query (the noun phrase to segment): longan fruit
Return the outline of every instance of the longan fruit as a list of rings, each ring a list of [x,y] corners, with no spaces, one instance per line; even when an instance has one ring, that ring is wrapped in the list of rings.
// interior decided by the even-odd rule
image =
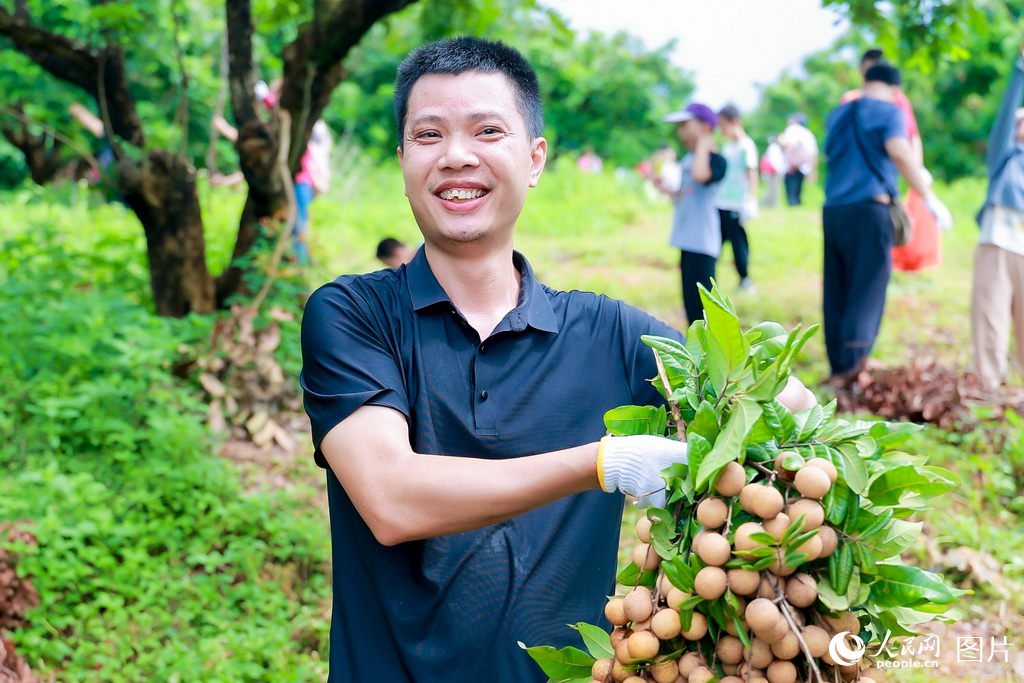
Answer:
[[[613,663],[613,658],[599,658],[593,663],[591,674],[593,679],[600,681],[604,681],[611,675]]]
[[[646,683],[646,681],[640,676],[633,675],[623,681],[623,683]]]
[[[696,516],[699,523],[708,529],[718,529],[724,524],[728,514],[728,507],[724,501],[720,498],[706,498],[697,507],[696,512]]]
[[[714,678],[715,674],[706,666],[702,665],[693,670],[687,678],[688,683],[706,683]]]
[[[764,669],[774,660],[774,656],[768,643],[758,637],[751,638],[751,648],[744,649],[744,659],[755,669]]]
[[[754,483],[745,486],[742,490],[739,498],[742,509],[762,519],[772,519],[780,513],[784,506],[784,500],[782,494],[775,487]]]
[[[797,670],[793,663],[787,660],[776,660],[768,666],[766,673],[769,683],[794,683],[797,679]]]
[[[801,650],[798,638],[795,633],[789,631],[777,642],[769,646],[772,652],[778,659],[789,660],[793,659],[799,655]]]
[[[612,679],[618,683],[622,683],[634,675],[633,671],[625,668],[626,665],[621,662],[617,658],[613,661],[612,674]]]
[[[682,634],[686,640],[697,641],[704,637],[708,630],[708,624],[706,616],[700,612],[694,611],[692,616],[690,629],[682,631]]]
[[[750,628],[758,633],[771,631],[782,617],[776,605],[770,600],[763,598],[757,598],[749,603],[745,609],[744,616]]]
[[[780,616],[780,618],[773,629],[765,633],[758,633],[757,635],[771,646],[783,639],[790,630],[789,626],[786,620]]]
[[[794,486],[804,497],[819,500],[825,496],[831,486],[831,482],[828,474],[822,469],[815,467],[806,467],[798,471],[794,480]]]
[[[634,548],[632,556],[634,564],[643,571],[657,569],[660,565],[661,559],[650,544],[646,543],[639,543]]]
[[[796,568],[787,564],[782,560],[776,558],[775,562],[767,567],[767,571],[780,577],[785,577],[790,575],[795,572]]]
[[[721,678],[719,683],[744,683],[743,679],[738,676],[734,675],[729,675]]]
[[[802,627],[801,632],[802,636],[807,644],[810,652],[813,657],[820,657],[827,653],[831,638],[825,630],[818,626],[812,625]]]
[[[734,594],[744,596],[750,596],[755,594],[758,588],[760,581],[760,576],[759,572],[737,568],[732,568],[727,571],[728,586]]]
[[[623,640],[614,647],[616,661],[622,664],[629,664],[632,657],[629,652],[628,644],[629,638]]]
[[[838,538],[836,532],[832,527],[823,524],[819,529],[818,537],[821,537],[822,548],[819,555],[819,559],[830,556],[835,550],[838,544]]]
[[[641,622],[649,618],[653,611],[653,596],[650,590],[643,586],[638,586],[625,596],[624,601],[624,608],[625,614],[629,621],[634,622]]]
[[[710,533],[701,540],[697,554],[706,564],[714,566],[720,566],[728,562],[731,556],[731,547],[727,539],[719,533]]]
[[[650,543],[650,530],[653,522],[646,516],[642,516],[637,521],[635,527],[635,532],[640,542],[645,543]]]
[[[618,644],[626,639],[632,633],[631,629],[624,627],[617,627],[612,630],[610,634],[610,642],[613,649],[615,649]]]
[[[639,622],[634,622],[632,625],[632,631],[650,631],[651,617],[643,621]]]
[[[677,609],[684,602],[689,599],[693,595],[674,587],[668,591],[666,598],[667,605],[672,608]]]
[[[664,608],[655,613],[651,620],[651,630],[660,640],[669,640],[679,635],[681,631],[681,621],[679,612],[671,608]]]
[[[782,537],[787,529],[791,526],[791,519],[786,513],[780,512],[773,518],[763,522],[762,526],[765,532],[769,534],[779,543]]]
[[[805,573],[797,573],[788,578],[785,588],[785,596],[789,603],[795,607],[804,608],[811,606],[816,600],[818,593],[817,584],[813,577]]]
[[[705,529],[697,532],[693,537],[691,544],[691,548],[695,553],[699,551],[700,544],[704,537],[714,532]]]
[[[788,470],[784,468],[782,464],[784,459],[794,453],[796,451],[783,451],[778,454],[774,464],[774,469],[781,479],[788,481],[791,481],[795,478],[796,470]]]
[[[605,606],[604,613],[607,620],[612,624],[618,626],[624,626],[628,621],[625,612],[624,603],[624,599],[620,597],[615,597],[608,600]]]
[[[668,574],[662,573],[658,577],[657,582],[658,594],[663,600],[674,587],[667,575]]]
[[[738,526],[735,533],[733,545],[736,551],[751,550],[762,545],[750,539],[751,534],[759,532],[764,532],[764,528],[759,524],[755,522],[747,522]]]
[[[743,645],[739,638],[731,635],[725,635],[720,637],[716,645],[716,652],[719,658],[723,663],[735,665],[742,661],[743,655]]]
[[[708,566],[701,569],[697,574],[694,580],[695,588],[696,593],[706,600],[714,600],[720,597],[724,594],[726,588],[727,578],[725,571],[716,566]]]
[[[758,588],[757,595],[758,598],[765,598],[773,601],[777,596],[776,586],[780,583],[780,580],[769,574],[762,573],[761,581]]]
[[[871,681],[881,683],[885,680],[885,673],[880,669],[872,667],[865,669],[860,672],[861,680],[866,682]]]
[[[822,543],[817,533],[799,546],[794,548],[794,552],[806,553],[807,557],[806,562],[812,561],[818,558],[822,550]]]
[[[726,676],[734,676],[738,670],[738,666],[734,664],[723,663],[722,666],[723,671]]]
[[[834,617],[827,615],[823,615],[823,620],[831,629],[833,634],[845,631],[857,635],[860,631],[860,623],[856,616],[850,611],[841,612],[838,617]]]
[[[714,488],[719,495],[726,497],[731,497],[740,493],[746,481],[746,472],[742,465],[734,461],[730,461],[723,469]]]
[[[696,669],[702,665],[702,660],[700,654],[696,652],[687,652],[680,657],[677,664],[679,675],[687,677]]]
[[[639,631],[632,634],[627,641],[629,656],[634,659],[641,659],[646,660],[653,659],[658,653],[660,646],[660,642],[657,636],[653,633],[649,631]]]
[[[824,458],[816,457],[809,460],[805,463],[805,466],[817,467],[826,472],[830,479],[830,483],[834,484],[837,479],[838,473],[836,468],[832,462]]]
[[[818,501],[805,498],[799,498],[789,503],[786,513],[794,523],[802,514],[804,517],[804,522],[802,532],[804,532],[819,528],[824,521],[824,510],[822,506]]]
[[[648,672],[651,678],[657,683],[675,683],[679,674],[676,660],[666,660],[663,656],[655,659],[655,662],[648,668]]]

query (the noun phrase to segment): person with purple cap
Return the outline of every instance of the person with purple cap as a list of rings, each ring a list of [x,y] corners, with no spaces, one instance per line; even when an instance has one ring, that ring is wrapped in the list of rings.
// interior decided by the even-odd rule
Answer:
[[[698,283],[710,289],[722,243],[720,220],[715,201],[720,182],[726,173],[726,160],[714,151],[713,131],[718,123],[718,117],[712,109],[701,103],[691,103],[683,109],[666,115],[663,121],[675,124],[679,139],[687,151],[680,164],[681,178],[679,187],[670,187],[660,178],[655,179],[655,186],[673,199],[675,207],[670,244],[681,251],[680,261],[683,303],[689,323],[704,318]]]

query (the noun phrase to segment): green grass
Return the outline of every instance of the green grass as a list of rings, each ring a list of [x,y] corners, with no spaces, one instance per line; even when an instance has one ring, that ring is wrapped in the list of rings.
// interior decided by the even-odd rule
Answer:
[[[143,641],[152,649],[135,680],[240,680],[289,671],[285,680],[318,680],[327,621],[315,607],[330,593],[315,562],[329,561],[329,535],[325,519],[308,515],[299,522],[283,521],[269,533],[230,524],[224,515],[240,506],[254,519],[289,520],[324,493],[301,488],[268,498],[238,489],[243,472],[209,464],[190,464],[191,477],[162,486],[159,505],[172,511],[178,485],[199,486],[216,514],[208,524],[191,517],[182,523],[197,525],[182,543],[131,560],[148,573],[161,561],[169,566],[163,574],[140,574],[138,581],[182,582],[195,571],[209,583],[180,586],[167,594],[179,617],[154,615],[148,626],[130,622],[140,603],[112,603],[109,610],[75,603],[74,593],[61,605],[61,573],[42,585],[54,596],[32,615],[36,624],[25,647],[51,671],[60,657],[71,656],[44,624],[70,627],[76,613],[90,616],[82,653],[60,680],[113,680],[89,668],[125,657],[121,643]],[[555,288],[592,290],[627,301],[678,327],[683,323],[676,251],[667,244],[672,207],[637,180],[579,173],[569,164],[552,164],[531,194],[519,224],[516,245],[532,262],[541,280]],[[79,348],[81,368],[102,344],[104,325],[130,324],[165,351],[153,358],[145,348],[117,347],[127,358],[108,357],[105,364],[152,364],[153,374],[128,375],[123,391],[137,391],[134,383],[155,382],[177,341],[193,338],[203,330],[152,326],[141,316],[149,302],[142,230],[123,206],[102,204],[79,190],[25,190],[4,194],[5,241],[20,235],[55,247],[46,256],[59,265],[58,251],[80,267],[65,263],[48,275],[49,286],[101,299],[54,299],[54,312],[89,314],[79,327],[69,327],[63,338],[94,339],[98,345]],[[995,446],[997,432],[979,431],[966,437],[927,427],[907,448],[958,474],[964,485],[923,517],[926,531],[943,549],[963,544],[995,556],[1008,580],[1024,582],[1022,503],[1019,491],[1024,465],[1024,428],[1001,428],[1007,441]],[[983,197],[983,182],[970,180],[937,189],[952,209],[957,225],[944,238],[943,266],[922,274],[895,274],[874,358],[893,366],[927,354],[962,368],[968,361],[971,266],[976,233],[973,216]],[[745,325],[773,319],[787,326],[820,322],[821,270],[820,188],[811,186],[805,207],[766,210],[748,226],[755,294],[739,293],[728,247],[718,266],[718,283],[733,299]],[[315,265],[304,274],[306,290],[343,274],[380,269],[374,253],[378,240],[390,235],[418,245],[420,238],[403,193],[399,167],[359,165],[358,170],[337,175],[334,190],[314,203],[311,241]],[[108,468],[53,472],[43,465],[47,449],[67,460],[71,455],[44,441],[19,484],[29,488],[0,488],[7,501],[0,511],[44,518],[53,549],[103,546],[112,528],[102,519],[82,530],[110,485]],[[244,190],[202,187],[210,267],[219,272],[229,256]],[[255,586],[247,591],[217,584],[216,536],[222,532],[240,540],[231,559]],[[1024,614],[1024,590],[1003,599],[983,587],[963,603],[970,616],[991,616],[1002,605],[1010,614]],[[799,357],[795,372],[812,388],[828,371],[820,332]],[[75,430],[67,423],[54,431],[80,444],[75,455],[103,456],[100,427]],[[187,463],[203,463],[214,446],[206,437],[178,431],[175,447]],[[187,408],[174,418],[195,428],[194,385],[157,386]],[[308,591],[296,593],[276,589],[292,585],[297,561],[316,578]],[[113,440],[125,416],[112,410],[87,412],[89,419],[110,422]],[[44,545],[27,562],[36,572],[46,572],[54,560]],[[0,413],[0,426],[23,432],[8,403]],[[69,577],[80,570],[73,552],[58,565]],[[282,362],[293,377],[298,363],[293,342]],[[160,531],[129,525],[141,544]],[[168,636],[180,647],[159,656],[154,649]],[[318,473],[306,459],[299,476],[317,481]],[[217,612],[226,597],[233,606],[228,624]],[[146,479],[124,476],[118,485],[139,488]],[[890,679],[906,681],[928,680],[901,672]],[[1019,624],[1008,639],[1024,646]],[[24,454],[7,448],[4,465]],[[923,543],[913,550],[917,561],[926,562]],[[22,327],[20,334],[30,341],[39,330]],[[143,524],[126,509],[120,512],[132,525]],[[270,643],[271,655],[248,656]],[[43,515],[52,509],[74,523]],[[623,527],[628,534],[635,515],[631,510]],[[48,427],[42,420],[31,427],[45,434]],[[35,491],[30,498],[15,498],[24,490]],[[89,385],[102,396],[101,381]],[[73,497],[59,493],[80,487]],[[0,270],[0,281],[14,275]],[[12,402],[19,394],[0,394]],[[283,548],[295,544],[294,557]]]

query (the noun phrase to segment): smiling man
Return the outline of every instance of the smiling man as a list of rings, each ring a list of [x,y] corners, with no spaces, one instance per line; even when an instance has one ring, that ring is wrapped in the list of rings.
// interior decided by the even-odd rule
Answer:
[[[396,81],[396,114],[405,191],[425,242],[410,263],[397,269],[341,278],[318,289],[308,302],[302,325],[304,403],[312,423],[316,462],[326,468],[332,532],[335,593],[330,650],[331,680],[432,683],[441,681],[540,682],[547,678],[515,643],[568,644],[575,640],[564,624],[601,619],[605,596],[613,590],[623,498],[603,491],[626,492],[657,504],[665,486],[658,473],[671,463],[685,461],[685,444],[659,437],[603,438],[603,412],[621,404],[656,404],[662,401],[647,379],[657,374],[652,353],[639,341],[643,333],[681,338],[680,333],[634,308],[593,293],[554,291],[537,282],[528,261],[513,249],[515,225],[529,191],[540,179],[547,153],[536,74],[519,53],[499,43],[463,37],[422,46],[403,62]],[[798,384],[794,397],[806,402],[809,393]]]

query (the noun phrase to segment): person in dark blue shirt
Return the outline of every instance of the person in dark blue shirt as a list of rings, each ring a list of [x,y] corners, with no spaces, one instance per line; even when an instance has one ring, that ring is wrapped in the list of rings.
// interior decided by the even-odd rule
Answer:
[[[555,291],[538,283],[527,260],[513,249],[514,228],[529,189],[536,185],[547,159],[536,76],[521,54],[506,46],[469,37],[423,45],[402,62],[396,84],[396,109],[405,191],[425,241],[411,262],[394,270],[341,277],[311,295],[302,322],[304,404],[311,420],[316,462],[327,469],[335,588],[330,647],[330,681],[540,683],[547,678],[516,643],[563,645],[579,642],[566,623],[601,622],[605,596],[613,591],[623,498],[615,490],[657,504],[664,500],[663,467],[686,460],[685,443],[662,437],[603,437],[603,412],[622,404],[661,404],[649,380],[657,374],[653,354],[639,340],[646,333],[682,340],[682,334],[633,307],[592,293]],[[784,400],[805,403],[814,399],[797,381]]]
[[[892,268],[893,228],[888,206],[897,194],[898,172],[923,196],[929,209],[944,225],[950,221],[948,210],[933,194],[914,158],[902,114],[893,102],[895,89],[901,82],[899,71],[889,64],[877,64],[866,71],[863,98],[835,108],[827,117],[825,152],[827,159],[826,197],[823,212],[824,248],[823,290],[823,313],[826,348],[831,368],[830,384],[839,390],[849,386],[862,370],[880,329],[887,287]]]

